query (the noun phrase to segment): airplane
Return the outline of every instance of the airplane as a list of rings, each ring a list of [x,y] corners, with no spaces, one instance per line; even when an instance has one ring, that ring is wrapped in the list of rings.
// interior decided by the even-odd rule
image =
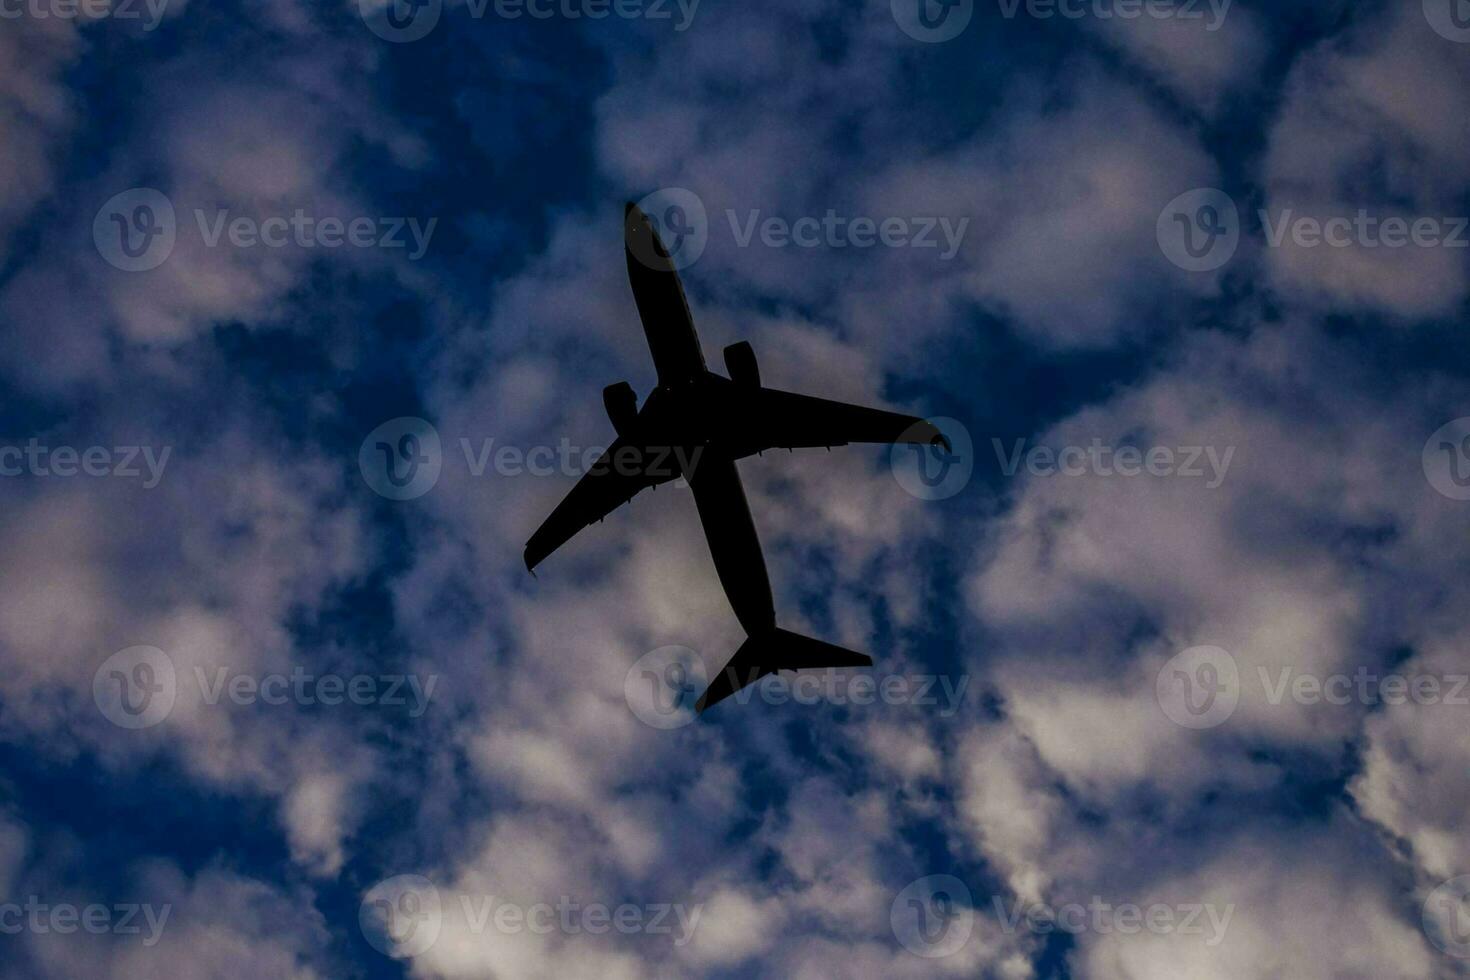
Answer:
[[[624,380],[603,389],[604,406],[617,437],[528,540],[523,556],[529,572],[584,528],[601,520],[643,489],[683,477],[691,489],[718,577],[747,639],[695,703],[698,714],[772,672],[873,665],[871,657],[777,627],[770,579],[735,461],[767,450],[842,446],[850,443],[919,444],[951,450],[949,441],[933,424],[921,418],[763,387],[753,347],[745,340],[723,349],[728,378],[711,371],[706,364],[677,268],[650,218],[632,202],[625,208],[624,241],[628,278],[656,370],[657,384],[639,409],[634,389]]]

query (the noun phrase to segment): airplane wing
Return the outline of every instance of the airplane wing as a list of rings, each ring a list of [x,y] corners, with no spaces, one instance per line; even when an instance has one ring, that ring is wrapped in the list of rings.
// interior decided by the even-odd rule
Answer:
[[[619,437],[603,453],[595,464],[578,481],[527,542],[524,553],[526,568],[530,570],[587,526],[601,520],[618,507],[630,500],[643,489],[671,481],[683,475],[674,452],[663,448],[642,447],[639,440]]]
[[[950,450],[950,442],[933,423],[917,417],[763,387],[748,390],[732,427],[739,457],[774,448],[808,448],[838,446],[853,443],[894,443],[939,444]]]

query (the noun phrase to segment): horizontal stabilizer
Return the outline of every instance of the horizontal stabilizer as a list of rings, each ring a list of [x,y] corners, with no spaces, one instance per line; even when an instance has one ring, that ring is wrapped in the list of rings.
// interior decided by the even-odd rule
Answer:
[[[872,657],[831,644],[775,627],[771,632],[747,638],[733,657],[711,682],[696,704],[696,711],[700,713],[765,676],[780,670],[790,670],[872,666]]]

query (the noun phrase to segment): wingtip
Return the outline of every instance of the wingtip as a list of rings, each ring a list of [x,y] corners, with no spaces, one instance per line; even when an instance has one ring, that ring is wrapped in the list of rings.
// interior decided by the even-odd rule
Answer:
[[[923,422],[927,427],[929,436],[928,443],[932,446],[942,447],[947,453],[953,453],[953,448],[949,439],[945,434],[936,424],[926,418]]]

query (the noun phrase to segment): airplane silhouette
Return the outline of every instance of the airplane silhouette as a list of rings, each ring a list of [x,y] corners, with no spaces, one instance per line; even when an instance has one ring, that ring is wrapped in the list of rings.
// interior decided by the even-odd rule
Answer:
[[[638,410],[634,391],[626,381],[604,388],[604,403],[617,438],[529,539],[523,556],[529,571],[585,527],[600,520],[642,490],[683,476],[690,485],[720,582],[748,638],[695,704],[698,713],[774,671],[873,665],[871,657],[776,627],[771,584],[735,461],[768,449],[829,447],[858,442],[951,446],[939,429],[924,419],[763,387],[752,345],[743,341],[724,348],[728,379],[707,368],[677,269],[650,219],[633,203],[625,208],[625,254],[630,283],[657,373],[657,385]]]

